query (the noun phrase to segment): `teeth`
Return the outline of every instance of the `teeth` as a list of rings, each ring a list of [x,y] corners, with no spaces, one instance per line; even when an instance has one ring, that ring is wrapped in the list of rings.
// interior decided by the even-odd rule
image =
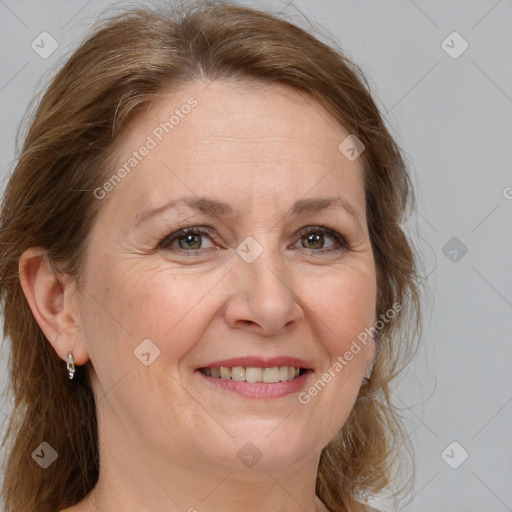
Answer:
[[[233,380],[243,381],[246,380],[246,371],[244,367],[233,367],[231,371],[231,376]]]
[[[201,370],[204,374],[215,378],[230,379],[238,381],[272,383],[291,380],[298,377],[300,372],[300,368],[284,366],[263,368],[259,367],[242,367],[238,366],[233,368],[223,367],[205,368]]]
[[[263,371],[263,376],[262,381],[266,383],[272,383],[279,382],[279,378],[280,374],[279,369],[278,367],[275,367],[271,368],[265,368]]]
[[[230,379],[232,375],[231,373],[231,369],[229,368],[224,367],[220,367],[220,377],[224,379]]]
[[[288,379],[288,373],[289,367],[283,366],[281,367],[279,367],[279,380],[282,381],[287,381]]]
[[[257,382],[262,382],[263,370],[262,368],[248,367],[245,371],[245,380],[252,383]]]

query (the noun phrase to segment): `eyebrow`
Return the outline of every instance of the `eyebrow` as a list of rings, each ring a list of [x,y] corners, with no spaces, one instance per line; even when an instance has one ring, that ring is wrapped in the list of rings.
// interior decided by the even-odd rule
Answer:
[[[144,221],[164,211],[172,208],[179,204],[184,204],[194,209],[212,216],[228,216],[233,215],[233,209],[229,203],[206,197],[194,196],[181,196],[157,208],[145,210],[136,217],[136,227]],[[330,197],[328,198],[307,198],[298,200],[293,206],[289,214],[296,216],[318,212],[324,210],[336,208],[342,208],[353,217],[360,222],[360,217],[355,211],[353,207],[345,198],[339,197]]]

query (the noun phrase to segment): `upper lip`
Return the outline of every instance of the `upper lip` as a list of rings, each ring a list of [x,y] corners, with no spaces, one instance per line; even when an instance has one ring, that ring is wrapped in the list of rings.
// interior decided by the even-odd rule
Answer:
[[[239,357],[216,361],[205,364],[198,368],[230,367],[259,367],[266,368],[284,366],[289,366],[299,368],[311,369],[310,365],[305,361],[294,357],[282,356],[268,358],[264,358],[259,356],[247,356],[243,357]]]

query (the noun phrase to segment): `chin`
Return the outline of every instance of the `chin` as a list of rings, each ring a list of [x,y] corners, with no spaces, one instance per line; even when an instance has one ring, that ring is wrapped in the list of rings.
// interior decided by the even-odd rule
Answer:
[[[268,429],[268,422],[266,422],[265,427],[259,430],[252,428],[252,435],[245,434],[233,437],[228,443],[223,443],[215,452],[211,454],[211,444],[208,458],[234,471],[269,471],[283,469],[290,466],[311,455],[317,450],[319,457],[322,447],[316,445],[312,442],[308,444],[307,437],[295,434],[289,429],[283,429],[278,432],[281,427],[277,427],[274,420],[272,429]]]

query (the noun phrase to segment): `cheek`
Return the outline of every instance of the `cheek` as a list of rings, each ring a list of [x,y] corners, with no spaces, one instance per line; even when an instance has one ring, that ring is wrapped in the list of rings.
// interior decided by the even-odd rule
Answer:
[[[93,352],[97,351],[97,358],[124,359],[128,366],[137,363],[132,354],[144,340],[150,339],[160,351],[159,356],[161,362],[170,367],[188,352],[200,337],[212,312],[211,299],[215,292],[214,287],[223,275],[214,271],[200,274],[192,269],[181,269],[175,272],[164,262],[156,264],[149,264],[140,260],[109,262],[105,260],[94,266],[96,271],[91,273],[88,285],[91,291],[87,298],[88,318],[95,320],[86,322],[87,333]],[[104,343],[99,345],[98,340],[110,340],[107,347]]]
[[[323,440],[330,440],[335,436],[350,414],[357,397],[367,365],[373,358],[374,345],[364,331],[375,324],[376,286],[373,271],[355,271],[351,269],[325,279],[315,291],[305,295],[305,301],[312,305],[311,314],[315,338],[319,340],[321,349],[325,352],[324,366],[316,373],[315,378],[299,397],[299,402],[311,410],[310,414],[324,418],[319,429],[324,433]],[[364,342],[358,337],[363,333],[366,337]]]
[[[340,272],[336,272],[325,278],[314,287],[305,287],[304,302],[311,305],[312,314],[319,319],[315,322],[324,334],[321,338],[325,347],[332,357],[336,356],[344,352],[359,335],[374,324],[376,305],[376,286],[375,275],[372,268],[369,264],[367,267],[355,268],[347,268]]]

